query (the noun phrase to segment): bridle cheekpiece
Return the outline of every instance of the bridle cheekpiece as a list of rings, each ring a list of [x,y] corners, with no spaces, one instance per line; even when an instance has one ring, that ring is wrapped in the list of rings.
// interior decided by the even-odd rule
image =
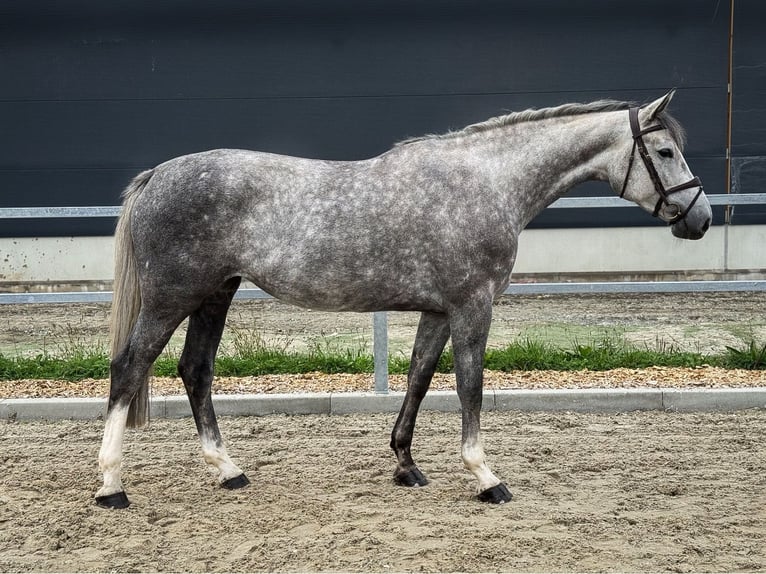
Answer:
[[[637,148],[659,198],[652,215],[658,217],[663,205],[679,208],[677,204],[670,203],[669,196],[674,193],[694,187],[699,187],[698,192],[685,209],[679,211],[668,223],[671,224],[681,220],[685,217],[696,203],[703,191],[701,180],[696,176],[686,182],[668,189],[665,188],[650,156],[642,136],[648,133],[664,129],[663,125],[657,124],[641,129],[638,118],[639,107],[632,107],[628,110],[631,130],[634,142],[620,196],[622,198],[626,191],[628,181],[634,160]]]

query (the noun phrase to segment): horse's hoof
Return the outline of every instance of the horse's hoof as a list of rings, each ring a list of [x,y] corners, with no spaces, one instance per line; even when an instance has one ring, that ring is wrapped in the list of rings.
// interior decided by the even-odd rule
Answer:
[[[415,467],[407,471],[399,471],[394,474],[394,481],[397,485],[409,487],[419,487],[426,486],[429,482],[418,468]]]
[[[122,509],[126,508],[131,504],[124,490],[109,495],[101,496],[97,496],[95,500],[97,505],[104,508],[115,509]]]
[[[239,475],[222,482],[220,486],[226,489],[233,490],[243,488],[250,484],[249,480],[244,473]]]
[[[512,497],[512,494],[509,490],[503,483],[500,483],[478,494],[478,499],[483,502],[494,504],[502,504],[511,501]]]

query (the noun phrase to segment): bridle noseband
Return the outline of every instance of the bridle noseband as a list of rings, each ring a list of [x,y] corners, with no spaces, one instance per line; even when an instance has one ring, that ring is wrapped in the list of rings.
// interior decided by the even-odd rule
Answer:
[[[634,161],[636,149],[638,150],[659,198],[652,215],[657,218],[663,205],[670,207],[677,204],[671,204],[668,197],[673,193],[695,187],[699,187],[697,194],[684,210],[675,215],[668,223],[674,223],[683,219],[695,204],[703,191],[701,180],[696,176],[687,182],[668,189],[665,188],[653,163],[643,139],[644,135],[651,132],[666,129],[661,125],[657,124],[643,129],[640,128],[638,117],[639,108],[633,106],[629,111],[630,125],[634,142],[620,196],[622,198],[625,193],[632,166]]]

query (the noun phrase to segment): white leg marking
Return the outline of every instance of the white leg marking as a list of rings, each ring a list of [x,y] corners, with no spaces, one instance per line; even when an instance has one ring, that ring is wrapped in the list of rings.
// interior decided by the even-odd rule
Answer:
[[[96,496],[106,496],[123,491],[120,475],[123,441],[128,411],[127,407],[121,408],[117,407],[110,412],[106,420],[103,439],[99,454],[99,464],[104,480],[103,486],[98,491]]]
[[[208,437],[202,436],[201,441],[204,460],[218,470],[218,481],[220,483],[243,474],[242,470],[234,464],[228,455],[225,446],[216,444],[214,440]]]
[[[477,436],[475,440],[468,440],[463,444],[462,451],[462,456],[465,467],[477,477],[478,481],[477,492],[480,493],[495,486],[501,482],[491,471],[486,462],[480,436]]]

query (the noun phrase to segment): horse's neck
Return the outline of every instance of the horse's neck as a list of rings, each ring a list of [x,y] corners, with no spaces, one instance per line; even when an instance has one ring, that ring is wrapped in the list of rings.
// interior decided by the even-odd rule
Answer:
[[[496,151],[501,171],[498,178],[501,191],[518,212],[518,216],[523,227],[546,207],[576,185],[585,181],[606,179],[614,139],[615,125],[605,113],[556,118],[518,124],[505,128],[511,131],[507,135],[505,149],[500,145]]]

